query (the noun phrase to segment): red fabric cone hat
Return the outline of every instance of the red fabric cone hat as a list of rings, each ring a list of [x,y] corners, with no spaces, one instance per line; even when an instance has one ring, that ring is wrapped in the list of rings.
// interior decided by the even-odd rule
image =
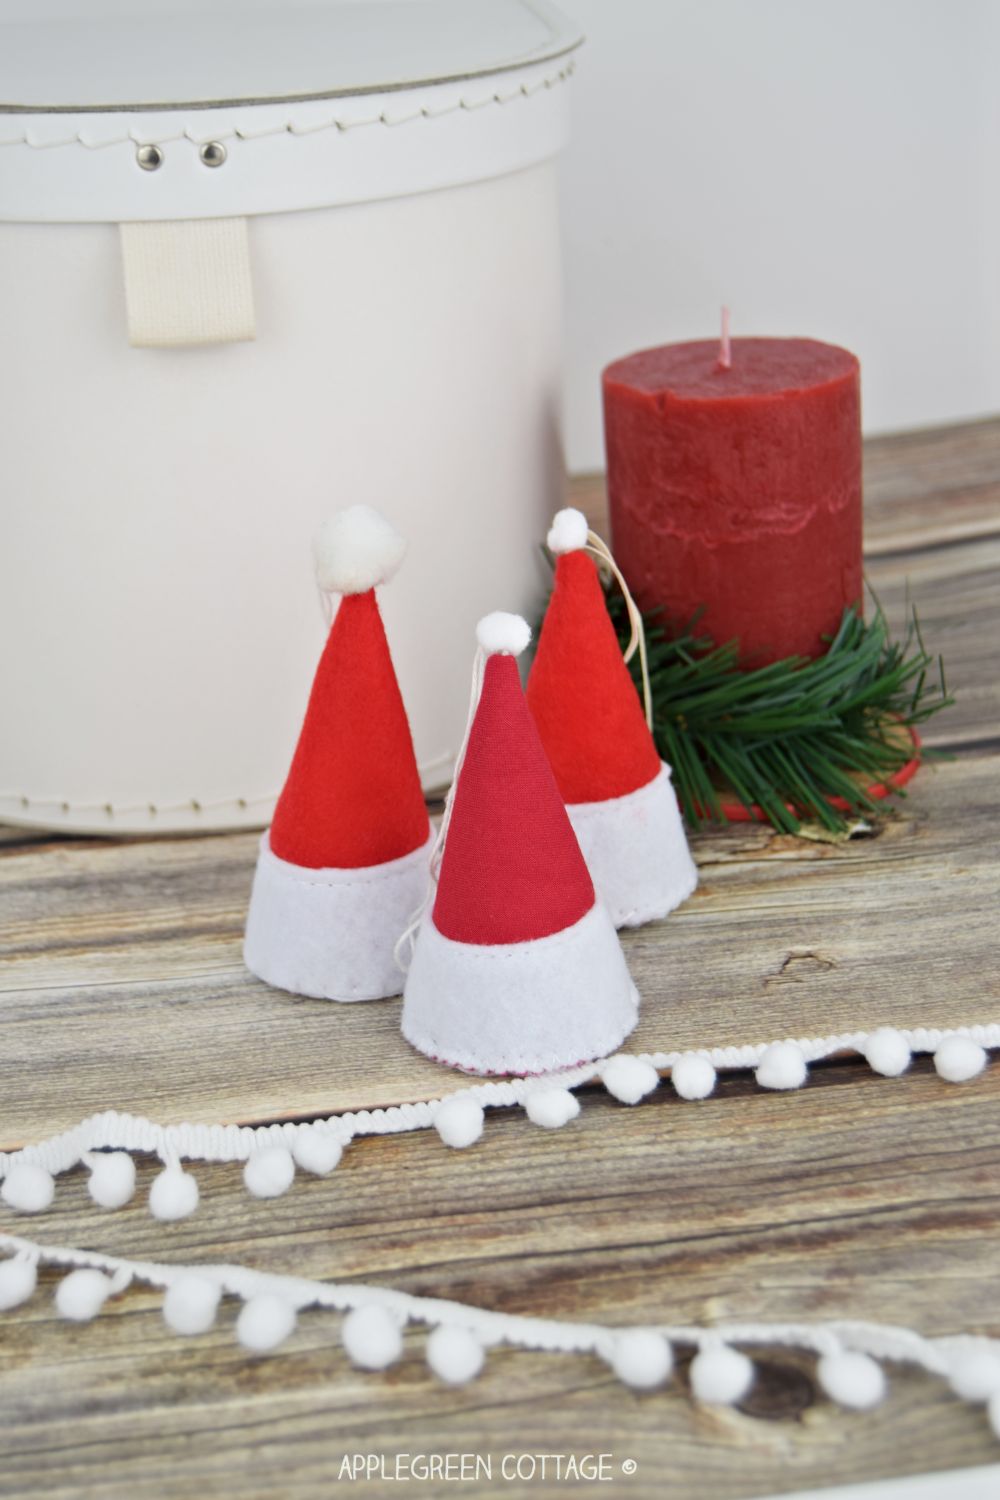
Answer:
[[[407,719],[373,587],[362,593],[345,595],[339,607],[317,671],[290,772],[275,811],[270,834],[271,849],[280,858],[298,866],[352,868],[380,864],[406,855],[427,841],[429,824]]]
[[[653,780],[661,770],[661,762],[606,605],[596,565],[585,551],[588,523],[579,511],[560,511],[548,542],[557,554],[554,589],[544,621],[527,687],[527,701],[564,800],[569,804],[597,802],[631,793]]]
[[[597,896],[567,811],[525,701],[515,658],[530,640],[530,629],[521,617],[497,613],[479,621],[472,718],[438,838],[443,850],[435,902],[419,923],[404,989],[401,1029],[405,1039],[427,1056],[474,1073],[543,1074],[613,1052],[636,1023],[638,1000],[609,911]]]
[[[344,1002],[383,998],[400,992],[403,978],[395,957],[396,942],[413,914],[427,899],[432,838],[409,729],[375,594],[375,586],[391,577],[402,559],[406,545],[381,514],[362,504],[340,512],[325,526],[316,542],[317,581],[323,592],[343,595],[318,667],[289,775],[259,852],[244,941],[244,959],[251,972],[272,986],[300,994]]]
[[[433,916],[438,932],[459,942],[482,944],[520,943],[549,935],[576,923],[595,904],[593,885],[522,692],[517,664],[512,655],[494,654],[486,662],[482,691],[461,768],[449,823]]]

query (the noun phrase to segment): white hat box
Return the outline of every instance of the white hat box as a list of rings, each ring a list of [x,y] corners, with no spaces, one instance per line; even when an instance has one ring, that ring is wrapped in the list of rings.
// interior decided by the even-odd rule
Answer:
[[[379,507],[410,540],[409,556],[381,600],[426,787],[448,781],[467,712],[467,638],[484,612],[536,608],[542,583],[535,545],[559,499],[560,270],[554,158],[566,140],[575,27],[540,0],[185,1],[141,7],[110,0],[8,0],[0,17],[0,480],[4,509],[0,567],[0,821],[111,834],[263,825],[287,770],[325,628],[312,577],[311,538],[330,510],[359,500]]]

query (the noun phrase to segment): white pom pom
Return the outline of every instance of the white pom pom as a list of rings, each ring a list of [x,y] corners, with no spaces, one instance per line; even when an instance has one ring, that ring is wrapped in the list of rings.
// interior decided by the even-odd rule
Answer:
[[[130,1155],[125,1151],[95,1152],[86,1158],[90,1171],[88,1187],[91,1198],[98,1206],[110,1209],[120,1208],[130,1201],[135,1192],[136,1178],[135,1163]]]
[[[169,1165],[153,1181],[149,1195],[149,1208],[155,1218],[165,1221],[175,1221],[189,1216],[196,1210],[199,1200],[199,1191],[196,1179],[190,1174],[184,1172],[179,1165]]]
[[[440,1326],[433,1331],[428,1338],[426,1353],[428,1365],[435,1375],[448,1384],[461,1385],[468,1383],[479,1375],[484,1365],[485,1354],[482,1346],[473,1333],[464,1328]]]
[[[349,595],[363,593],[391,578],[397,570],[406,552],[407,543],[378,511],[368,505],[356,504],[336,513],[321,528],[314,541],[314,554],[318,583],[323,590]]]
[[[587,543],[589,528],[586,516],[579,510],[572,508],[566,508],[556,512],[546,539],[548,548],[553,554],[558,555],[582,549]]]
[[[716,1069],[706,1057],[691,1053],[680,1057],[671,1070],[672,1085],[680,1097],[689,1100],[698,1100],[708,1097],[714,1090],[717,1080]]]
[[[442,1102],[434,1114],[434,1125],[442,1141],[450,1147],[457,1149],[467,1148],[480,1139],[484,1125],[484,1110],[477,1100],[467,1095],[459,1094]]]
[[[602,1068],[602,1077],[605,1087],[612,1096],[625,1104],[634,1105],[657,1088],[659,1079],[656,1069],[648,1062],[635,1056],[619,1055],[610,1059]]]
[[[0,1263],[0,1311],[6,1311],[21,1305],[33,1295],[37,1284],[37,1265],[32,1261],[19,1256]]]
[[[742,1353],[727,1346],[716,1346],[703,1349],[697,1354],[692,1362],[689,1375],[692,1393],[698,1401],[708,1404],[730,1405],[739,1401],[748,1391],[753,1381],[754,1371],[751,1361]]]
[[[56,1290],[55,1301],[58,1312],[65,1318],[75,1321],[89,1321],[97,1316],[113,1289],[111,1278],[96,1269],[82,1268],[73,1271],[62,1280]]]
[[[497,611],[484,616],[478,623],[476,630],[477,642],[488,655],[504,653],[519,656],[531,641],[531,631],[527,622],[519,615]]]
[[[246,1162],[243,1173],[245,1186],[252,1195],[259,1198],[273,1198],[283,1195],[291,1186],[295,1173],[295,1165],[291,1152],[283,1146],[273,1146],[253,1153]]]
[[[236,1332],[239,1343],[247,1350],[254,1353],[266,1353],[276,1348],[289,1337],[295,1328],[297,1320],[296,1308],[280,1297],[271,1293],[261,1293],[251,1298],[242,1308],[236,1323]]]
[[[801,1048],[795,1042],[784,1041],[771,1044],[766,1049],[756,1070],[756,1080],[761,1087],[777,1090],[797,1089],[803,1085],[807,1077],[807,1064]]]
[[[21,1212],[34,1213],[46,1210],[53,1201],[55,1189],[54,1178],[45,1168],[34,1164],[19,1162],[10,1168],[0,1190],[0,1194],[9,1207]]]
[[[168,1327],[177,1334],[188,1336],[202,1334],[213,1326],[221,1297],[221,1288],[209,1279],[192,1273],[186,1274],[167,1288],[163,1305],[163,1317]]]
[[[821,1387],[832,1400],[845,1407],[857,1410],[868,1410],[879,1404],[885,1395],[886,1382],[883,1370],[875,1360],[863,1352],[841,1350],[822,1355],[817,1365],[817,1376]]]
[[[622,1382],[636,1389],[647,1390],[662,1386],[671,1375],[673,1366],[672,1350],[667,1340],[653,1330],[641,1329],[629,1329],[617,1335],[611,1362],[614,1372]]]
[[[990,1397],[987,1409],[990,1426],[995,1437],[1000,1440],[1000,1392],[999,1392]]]
[[[982,1071],[987,1061],[987,1054],[981,1046],[970,1038],[959,1036],[950,1036],[942,1040],[934,1053],[934,1065],[939,1075],[945,1080],[956,1083],[970,1080]]]
[[[901,1033],[894,1028],[884,1027],[874,1032],[864,1044],[864,1055],[870,1067],[876,1072],[885,1077],[895,1077],[901,1075],[909,1067],[911,1060],[911,1053],[909,1045]]]
[[[399,1322],[384,1308],[374,1304],[353,1309],[345,1318],[342,1327],[342,1343],[352,1363],[364,1369],[379,1370],[386,1368],[398,1359],[402,1350],[402,1335]]]
[[[973,1349],[956,1356],[950,1372],[950,1384],[954,1393],[963,1399],[972,1402],[984,1402],[1000,1392],[1000,1355],[987,1349]]]
[[[291,1148],[295,1162],[304,1170],[316,1175],[323,1176],[333,1171],[340,1162],[343,1148],[340,1140],[333,1134],[314,1127],[299,1129],[295,1134]]]
[[[580,1110],[579,1100],[569,1091],[556,1086],[545,1086],[530,1090],[524,1102],[524,1107],[529,1119],[535,1124],[544,1128],[553,1129],[560,1128],[576,1117]]]

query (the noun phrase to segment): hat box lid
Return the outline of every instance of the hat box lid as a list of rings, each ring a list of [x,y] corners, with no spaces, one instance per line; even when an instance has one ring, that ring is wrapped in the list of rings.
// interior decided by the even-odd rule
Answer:
[[[554,155],[567,137],[565,81],[582,34],[546,0],[182,0],[137,9],[129,0],[9,0],[0,19],[0,220],[96,222],[209,217],[282,211],[391,197],[499,175]]]

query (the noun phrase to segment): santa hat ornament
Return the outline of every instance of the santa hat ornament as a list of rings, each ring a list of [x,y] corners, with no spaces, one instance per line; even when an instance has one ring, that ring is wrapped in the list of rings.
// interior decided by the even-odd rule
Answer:
[[[694,890],[698,877],[687,843],[668,766],[660,758],[651,734],[648,679],[642,621],[607,549],[579,510],[567,509],[556,514],[547,541],[556,558],[555,582],[528,682],[527,700],[595,884],[617,926],[636,926],[667,915]],[[611,567],[623,586],[632,624],[632,641],[624,659],[607,607],[594,556]],[[636,647],[641,653],[646,700],[646,716],[626,664]]]
[[[316,674],[291,768],[268,831],[262,839],[247,922],[244,956],[248,969],[270,985],[304,995],[341,1001],[371,1000],[400,993],[403,977],[393,957],[397,937],[426,896],[432,837],[406,716],[374,590],[394,574],[405,552],[405,542],[376,510],[358,504],[336,514],[321,531],[315,549],[318,584],[326,600],[332,592],[342,595]]]
[[[530,629],[518,615],[493,614],[480,621],[469,727],[432,861],[434,902],[419,925],[404,989],[402,1032],[411,1045],[434,1059],[474,1073],[542,1074],[616,1051],[637,1020],[638,998],[609,914],[598,898],[522,692],[516,658],[530,640]]]

